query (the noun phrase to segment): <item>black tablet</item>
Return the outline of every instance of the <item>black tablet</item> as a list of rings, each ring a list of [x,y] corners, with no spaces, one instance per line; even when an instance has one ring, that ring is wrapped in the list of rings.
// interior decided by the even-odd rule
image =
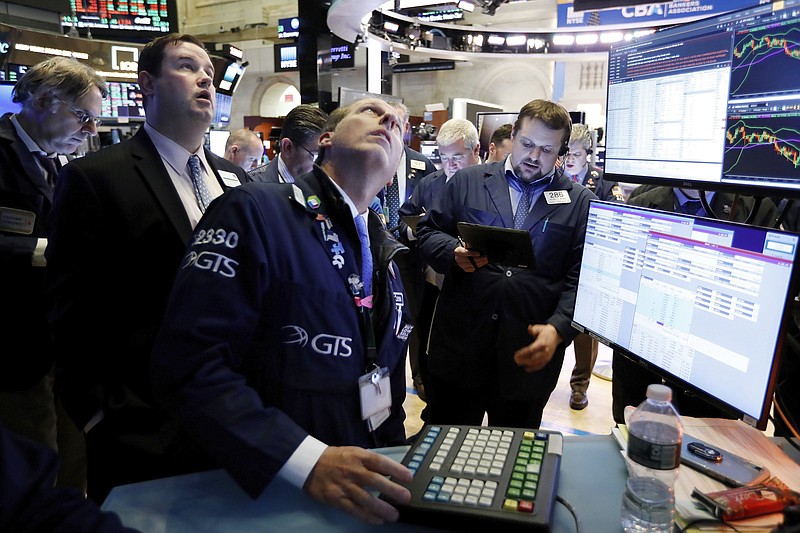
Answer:
[[[457,226],[460,237],[466,244],[468,249],[478,251],[487,256],[490,263],[514,267],[531,269],[535,267],[534,254],[530,235],[528,231],[462,222],[458,222]]]
[[[417,225],[418,223],[424,215],[408,215],[402,217],[402,221],[409,227],[411,228],[412,232],[416,233]]]

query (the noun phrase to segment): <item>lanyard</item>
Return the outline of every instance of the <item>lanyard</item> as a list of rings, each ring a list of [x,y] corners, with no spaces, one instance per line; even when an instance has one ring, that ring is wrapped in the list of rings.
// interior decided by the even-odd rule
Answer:
[[[343,270],[345,263],[344,256],[346,251],[337,233],[333,231],[333,224],[331,218],[321,213],[317,213],[317,220],[320,225],[323,245],[331,257],[331,264],[340,274],[346,283],[353,297],[354,303],[358,309],[363,330],[366,338],[366,371],[370,372],[377,368],[377,351],[372,314],[372,296],[366,297],[363,284],[358,274],[354,273],[346,276]]]

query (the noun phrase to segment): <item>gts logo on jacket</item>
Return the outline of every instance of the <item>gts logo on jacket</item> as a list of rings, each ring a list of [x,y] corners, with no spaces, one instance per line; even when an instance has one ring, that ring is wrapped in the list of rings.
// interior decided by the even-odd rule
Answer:
[[[324,355],[331,355],[339,357],[349,357],[353,354],[351,349],[352,338],[321,333],[315,336],[311,340],[311,348],[317,353]],[[301,348],[305,347],[309,342],[309,336],[305,329],[299,326],[293,325],[283,326],[284,336],[282,343],[288,345],[297,345]]]

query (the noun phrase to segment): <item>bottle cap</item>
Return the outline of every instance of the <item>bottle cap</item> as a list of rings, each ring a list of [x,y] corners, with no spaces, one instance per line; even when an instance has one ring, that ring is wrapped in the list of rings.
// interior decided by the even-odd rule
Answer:
[[[649,400],[650,399],[657,401],[671,401],[672,397],[672,393],[671,389],[667,386],[662,384],[650,384],[647,389],[646,396]]]

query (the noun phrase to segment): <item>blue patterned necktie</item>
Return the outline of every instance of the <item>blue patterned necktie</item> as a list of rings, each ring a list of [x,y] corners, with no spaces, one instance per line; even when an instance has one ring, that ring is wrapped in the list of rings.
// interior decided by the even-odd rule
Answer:
[[[399,212],[400,204],[398,178],[396,173],[391,183],[387,188],[386,200],[388,209],[388,216],[387,227],[391,230],[399,225]],[[399,232],[395,230],[394,232],[395,236],[399,236]]]
[[[520,187],[520,197],[514,217],[514,229],[519,229],[523,227],[525,219],[526,219],[531,207],[531,199],[534,193],[536,187],[534,183],[527,183],[521,180],[517,180]]]
[[[362,280],[364,288],[364,295],[368,296],[372,294],[372,284],[373,266],[372,257],[369,244],[369,239],[366,225],[363,216],[358,215],[354,218],[361,245],[362,269]]]
[[[208,189],[203,176],[200,165],[200,160],[198,155],[194,154],[188,160],[188,165],[197,201],[201,211],[204,212],[212,200],[210,191]]]

